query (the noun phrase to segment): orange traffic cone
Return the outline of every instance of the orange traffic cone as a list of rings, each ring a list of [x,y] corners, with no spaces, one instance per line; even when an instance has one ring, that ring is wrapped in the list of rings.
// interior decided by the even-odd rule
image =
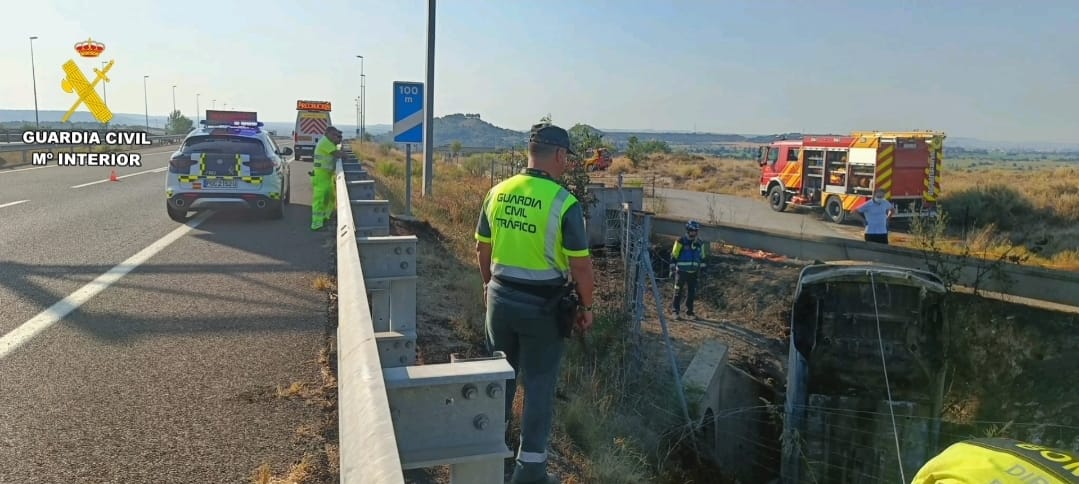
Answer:
[[[112,170],[110,175],[109,180],[110,181],[114,182],[119,180],[115,170]]]

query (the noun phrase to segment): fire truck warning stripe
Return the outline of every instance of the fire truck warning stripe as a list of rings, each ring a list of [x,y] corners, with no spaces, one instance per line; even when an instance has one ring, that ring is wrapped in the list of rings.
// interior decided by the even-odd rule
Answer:
[[[783,183],[784,187],[792,188],[798,186],[798,181],[801,176],[799,163],[789,163],[784,168],[779,175],[780,181]]]
[[[886,196],[890,197],[891,193],[892,179],[893,170],[892,166],[894,159],[895,144],[889,144],[878,153],[877,160],[877,180],[876,187],[885,191]]]
[[[847,211],[855,210],[855,207],[862,204],[858,202],[864,201],[864,197],[847,195],[842,195],[841,197],[843,209]]]

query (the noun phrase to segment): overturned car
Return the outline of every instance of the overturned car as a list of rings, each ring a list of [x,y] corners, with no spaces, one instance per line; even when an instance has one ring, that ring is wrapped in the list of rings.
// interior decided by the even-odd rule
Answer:
[[[897,482],[902,474],[909,479],[937,451],[947,366],[944,335],[943,298],[948,292],[941,278],[927,271],[874,263],[839,261],[810,265],[801,271],[790,320],[790,341],[783,428],[781,476],[782,483],[836,483]]]

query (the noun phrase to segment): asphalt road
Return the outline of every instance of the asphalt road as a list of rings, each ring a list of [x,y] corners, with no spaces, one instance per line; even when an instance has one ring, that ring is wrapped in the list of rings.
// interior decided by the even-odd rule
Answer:
[[[326,297],[312,286],[315,277],[326,272],[332,232],[312,233],[308,230],[310,211],[309,163],[292,162],[292,201],[283,220],[256,219],[245,214],[217,213],[179,225],[165,215],[164,174],[169,148],[143,155],[144,167],[116,169],[121,181],[107,182],[111,167],[33,167],[0,171],[0,482],[184,482],[247,482],[258,467],[267,462],[280,471],[300,455],[294,447],[297,428],[317,421],[316,409],[297,401],[275,397],[276,386],[318,378],[317,357],[326,323]]]
[[[783,231],[802,234],[851,238],[861,240],[863,228],[859,221],[848,221],[841,225],[821,219],[820,212],[812,212],[806,209],[789,208],[783,212],[775,212],[769,207],[765,198],[751,199],[735,196],[674,189],[656,188],[656,195],[663,198],[663,211],[667,214],[696,219],[702,223],[706,224],[712,221],[760,228],[764,230]]]

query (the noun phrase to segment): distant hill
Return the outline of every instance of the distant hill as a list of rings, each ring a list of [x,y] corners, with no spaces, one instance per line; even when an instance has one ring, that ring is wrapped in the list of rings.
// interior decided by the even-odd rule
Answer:
[[[435,146],[445,146],[459,140],[464,147],[503,148],[507,148],[515,145],[519,146],[527,140],[527,133],[523,131],[516,131],[496,126],[481,119],[479,114],[462,114],[458,113],[434,118],[433,123],[433,140]],[[376,137],[377,142],[392,142],[392,132],[388,131]]]
[[[503,128],[482,120],[479,114],[457,114],[434,118],[434,145],[444,146],[459,140],[465,147],[488,148],[507,148],[527,141],[527,132]],[[728,150],[732,144],[749,144],[766,143],[783,136],[790,138],[800,137],[801,133],[771,134],[732,134],[671,131],[609,129],[598,129],[617,147],[625,148],[630,137],[636,136],[640,140],[663,140],[673,147],[701,151]],[[976,152],[983,151],[1079,153],[1079,143],[987,141],[968,137],[949,137],[945,148]],[[34,110],[0,110],[0,125],[10,130],[24,122],[34,123]],[[113,125],[127,125],[134,129],[145,126],[145,114],[114,113]],[[381,142],[392,141],[390,124],[370,124],[365,130]],[[288,136],[294,128],[294,120],[264,121],[267,129],[275,130],[281,135]],[[58,123],[63,115],[63,111],[39,111],[41,123]],[[72,115],[70,122],[97,125],[96,121],[88,112],[78,111]],[[167,118],[163,116],[149,116],[151,130],[163,128]],[[354,124],[336,124],[349,137],[355,136],[356,128]],[[341,121],[355,118],[339,116],[334,118]]]

